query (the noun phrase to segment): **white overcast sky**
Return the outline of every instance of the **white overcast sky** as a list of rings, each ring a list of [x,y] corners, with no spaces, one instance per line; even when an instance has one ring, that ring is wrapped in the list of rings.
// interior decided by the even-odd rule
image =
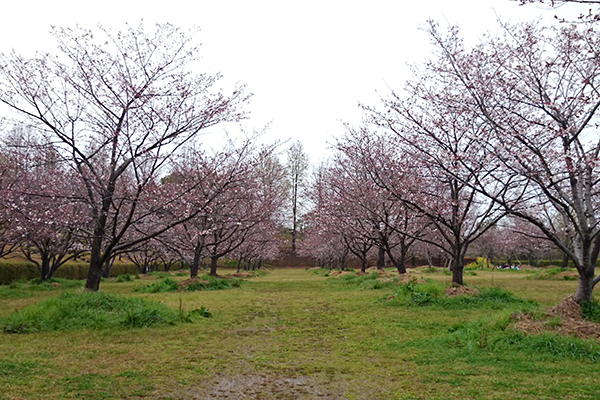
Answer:
[[[243,123],[247,130],[260,129],[271,122],[266,140],[301,140],[314,165],[328,155],[328,143],[345,132],[341,122],[359,123],[361,115],[358,103],[377,104],[380,94],[385,95],[391,88],[400,89],[409,77],[407,63],[419,63],[428,57],[431,49],[426,34],[420,29],[429,17],[443,25],[460,25],[465,38],[474,42],[486,31],[499,29],[497,19],[514,22],[541,18],[551,24],[555,14],[573,13],[573,8],[553,10],[537,5],[519,6],[515,0],[478,0],[354,1],[322,0],[318,1],[202,0],[109,0],[89,2],[78,0],[22,0],[3,2],[0,20],[0,52],[7,52],[14,48],[18,52],[31,55],[35,50],[54,51],[54,41],[49,33],[50,25],[95,27],[99,24],[117,31],[127,23],[137,26],[142,18],[149,29],[156,22],[168,22],[186,29],[194,25],[201,27],[202,58],[207,71],[221,71],[224,75],[224,83],[243,82],[254,95],[250,107],[252,119]],[[207,141],[214,144],[221,133],[214,133]]]

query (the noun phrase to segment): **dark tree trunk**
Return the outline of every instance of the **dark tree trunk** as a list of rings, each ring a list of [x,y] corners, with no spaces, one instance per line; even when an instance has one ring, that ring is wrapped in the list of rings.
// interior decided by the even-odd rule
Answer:
[[[102,244],[106,231],[107,216],[110,209],[115,188],[115,183],[113,179],[108,183],[108,188],[104,193],[102,201],[102,207],[99,214],[96,218],[95,225],[91,242],[90,257],[90,262],[88,274],[86,282],[85,289],[98,292],[102,276],[103,259],[102,248]]]
[[[377,268],[379,270],[384,270],[385,268],[385,248],[382,242],[378,247],[378,251]]]
[[[362,273],[366,273],[366,270],[368,266],[368,261],[366,255],[367,254],[363,254],[361,258],[361,271]]]
[[[101,255],[102,235],[95,234],[92,240],[90,256],[90,265],[85,287],[87,290],[98,291],[101,280],[102,274],[102,265]]]
[[[579,279],[577,288],[574,296],[574,300],[579,303],[585,302],[589,302],[593,300],[594,278],[594,268],[587,268],[583,271],[579,271]]]
[[[566,268],[568,267],[569,257],[567,254],[563,254],[562,263],[562,268]]]
[[[105,260],[102,273],[102,277],[105,278],[109,278],[110,274],[110,270],[112,267],[114,263],[116,257],[112,256],[114,257],[110,257]]]
[[[202,250],[202,246],[198,244],[197,243],[194,253],[194,258],[191,265],[190,266],[190,277],[197,277],[200,267]]]
[[[210,275],[213,276],[217,276],[217,265],[218,257],[214,255],[212,257],[211,255],[211,260]]]
[[[41,281],[45,281],[52,278],[53,272],[50,267],[50,259],[48,255],[41,255]]]
[[[390,247],[386,240],[386,250],[389,258],[392,263],[396,268],[400,274],[406,274],[406,259],[409,247],[403,242],[400,243],[400,260],[398,260],[394,257]],[[413,257],[413,263],[414,261],[414,255]]]
[[[452,283],[460,286],[464,285],[463,278],[463,274],[464,264],[461,257],[459,256],[452,261]]]

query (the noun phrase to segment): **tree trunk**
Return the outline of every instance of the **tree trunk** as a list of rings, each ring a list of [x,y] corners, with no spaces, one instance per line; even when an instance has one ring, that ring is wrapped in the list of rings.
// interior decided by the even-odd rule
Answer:
[[[95,222],[95,225],[91,242],[90,257],[90,263],[86,282],[85,289],[94,291],[98,291],[101,282],[103,262],[102,255],[102,244],[106,231],[106,225],[108,217],[108,212],[110,209],[115,188],[115,184],[114,180],[111,180],[108,185],[108,189],[104,194],[102,201],[102,208]]]
[[[213,276],[217,276],[217,265],[218,257],[214,255],[212,256],[211,257],[211,262],[210,275]]]
[[[456,256],[452,262],[452,283],[460,286],[464,285],[463,278],[463,274],[464,264],[461,256]]]
[[[109,278],[110,274],[110,270],[115,261],[115,257],[113,256],[114,257],[110,257],[105,260],[102,273],[102,277],[107,278]]]
[[[384,270],[385,268],[385,249],[383,243],[379,243],[381,244],[378,246],[378,250],[377,269],[380,270]]]
[[[194,258],[191,265],[190,266],[190,277],[197,277],[198,275],[201,260],[202,246],[197,244],[194,253]]]
[[[46,255],[41,255],[41,280],[42,282],[47,280],[51,278],[52,276],[52,272],[50,266],[50,260],[48,256]]]
[[[563,254],[562,264],[562,268],[566,268],[568,267],[569,257],[567,254]]]
[[[85,289],[93,291],[98,291],[101,280],[102,274],[101,248],[102,242],[102,235],[95,234],[91,244],[90,261],[89,270],[86,282]]]
[[[396,268],[400,274],[406,274],[406,259],[408,252],[409,247],[403,242],[400,243],[400,260],[396,260],[392,253],[391,248],[386,240],[386,250],[389,258],[392,263]],[[413,265],[414,263],[414,254],[413,256]]]
[[[292,206],[293,216],[292,239],[292,252],[295,256],[296,252],[296,245],[297,223],[297,193],[298,187],[297,183],[294,184],[293,193],[293,202]]]
[[[343,272],[345,269],[346,254],[343,254],[340,258],[340,267]]]
[[[366,273],[366,270],[368,266],[368,261],[366,255],[366,254],[361,257],[361,271],[362,273]]]
[[[574,300],[578,303],[589,302],[593,300],[594,279],[594,268],[587,267],[584,271],[579,271],[579,279],[577,288],[574,296]]]

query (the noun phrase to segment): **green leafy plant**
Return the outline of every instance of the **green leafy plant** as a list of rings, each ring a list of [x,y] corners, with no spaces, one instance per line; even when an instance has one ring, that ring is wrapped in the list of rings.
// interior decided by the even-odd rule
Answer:
[[[117,282],[129,282],[133,281],[132,275],[128,274],[122,274],[124,275],[119,275],[117,278]]]

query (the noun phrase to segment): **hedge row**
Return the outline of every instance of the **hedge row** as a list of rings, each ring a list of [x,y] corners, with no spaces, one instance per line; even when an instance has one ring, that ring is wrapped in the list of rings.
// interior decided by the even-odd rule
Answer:
[[[35,264],[27,262],[4,262],[0,261],[0,285],[6,285],[19,280],[29,280],[41,277],[40,273]],[[54,274],[54,277],[67,279],[78,280],[86,279],[89,268],[89,263],[70,263],[61,266]],[[110,276],[114,277],[125,274],[139,274],[138,268],[134,264],[116,263],[111,267]]]
[[[563,263],[563,259],[556,259],[552,260],[539,260],[539,267],[546,267],[553,266],[562,267]],[[531,261],[527,259],[519,258],[521,259],[513,259],[513,263],[518,262],[516,263],[527,264]],[[494,259],[494,265],[500,265],[507,262],[507,260],[498,259],[498,260]],[[575,265],[572,260],[568,260],[568,268],[575,268]],[[530,260],[534,263],[530,264],[535,267],[538,265],[536,260]],[[600,258],[596,263],[596,268],[600,268]]]

